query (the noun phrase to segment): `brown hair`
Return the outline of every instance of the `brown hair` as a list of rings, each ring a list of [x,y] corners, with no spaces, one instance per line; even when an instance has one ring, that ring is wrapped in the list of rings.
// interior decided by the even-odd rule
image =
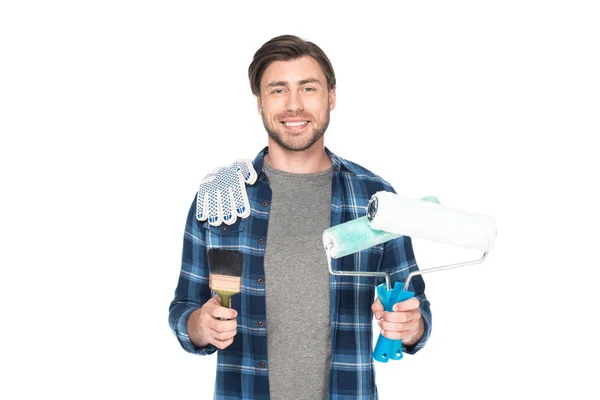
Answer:
[[[253,60],[249,66],[248,73],[251,89],[255,96],[260,96],[260,82],[264,72],[271,63],[275,61],[287,61],[296,59],[305,56],[309,56],[315,59],[319,64],[327,80],[328,91],[336,87],[336,80],[333,68],[328,58],[321,48],[311,42],[292,35],[281,35],[270,40],[262,45],[262,46],[254,55]]]

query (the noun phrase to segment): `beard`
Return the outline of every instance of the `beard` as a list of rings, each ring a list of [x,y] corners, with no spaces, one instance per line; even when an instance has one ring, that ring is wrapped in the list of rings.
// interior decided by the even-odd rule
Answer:
[[[330,110],[327,109],[324,121],[319,125],[311,126],[312,130],[293,137],[285,138],[286,134],[277,130],[264,115],[262,116],[264,126],[270,138],[272,138],[278,145],[287,150],[300,152],[308,149],[324,136],[325,131],[328,127],[330,118]],[[277,115],[277,121],[287,118],[295,118],[302,117],[307,119],[311,125],[313,125],[315,120],[310,114],[300,113],[288,113]],[[286,129],[282,127],[281,130]]]

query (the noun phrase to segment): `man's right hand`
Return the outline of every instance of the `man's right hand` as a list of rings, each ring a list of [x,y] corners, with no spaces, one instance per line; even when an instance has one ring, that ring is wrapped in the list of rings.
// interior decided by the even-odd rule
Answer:
[[[237,332],[237,310],[222,307],[219,296],[216,295],[210,299],[201,307],[192,312],[187,323],[188,334],[193,344],[199,347],[204,347],[210,343],[219,349],[224,349],[232,343]]]

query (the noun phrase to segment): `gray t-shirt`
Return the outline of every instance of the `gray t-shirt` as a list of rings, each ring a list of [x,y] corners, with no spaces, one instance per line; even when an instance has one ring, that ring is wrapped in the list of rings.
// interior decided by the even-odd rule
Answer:
[[[330,280],[322,237],[323,231],[330,227],[332,180],[333,168],[312,174],[297,174],[276,170],[265,162],[263,169],[269,180],[272,196],[264,263],[265,274],[267,346],[269,382],[271,399],[315,400],[328,398],[329,375],[331,355],[330,308]]]

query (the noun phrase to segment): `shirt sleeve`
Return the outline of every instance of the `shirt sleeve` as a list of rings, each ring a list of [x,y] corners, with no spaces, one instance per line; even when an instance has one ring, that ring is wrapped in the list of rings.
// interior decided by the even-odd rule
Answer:
[[[187,329],[187,322],[192,312],[207,302],[211,296],[208,280],[209,269],[207,260],[206,237],[202,223],[195,218],[196,203],[195,198],[187,217],[184,235],[182,257],[182,263],[178,282],[175,292],[174,298],[169,307],[169,325],[183,349],[192,354],[205,355],[214,353],[218,348],[210,344],[203,347],[198,347],[193,344],[189,337]]]
[[[380,271],[385,271],[389,273],[391,282],[400,282],[404,283],[411,272],[418,270],[418,267],[414,255],[411,238],[407,236],[403,236],[389,241],[384,244],[384,250],[380,266]],[[420,304],[419,308],[424,322],[424,333],[421,339],[413,345],[409,346],[403,346],[403,352],[410,354],[414,354],[424,347],[430,336],[432,327],[432,317],[430,307],[430,303],[426,297],[425,292],[425,284],[422,276],[418,275],[411,278],[409,286],[409,290],[415,293],[415,297],[419,300]]]

